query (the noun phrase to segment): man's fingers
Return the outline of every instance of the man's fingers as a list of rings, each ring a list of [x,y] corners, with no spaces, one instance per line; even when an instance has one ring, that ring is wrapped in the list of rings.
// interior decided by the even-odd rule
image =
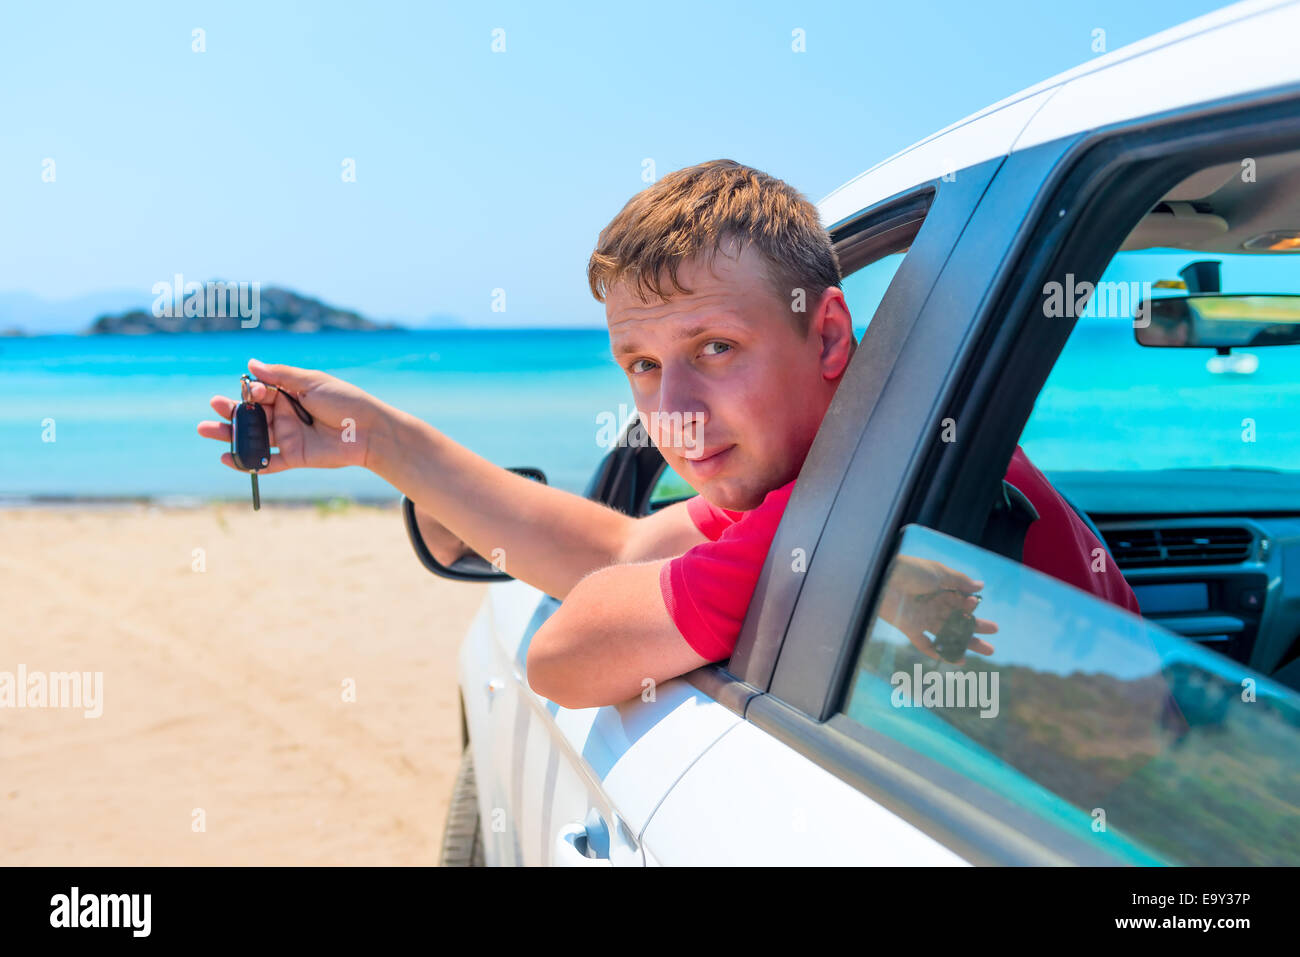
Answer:
[[[220,423],[207,420],[198,423],[198,432],[201,436],[230,442],[231,438],[231,422],[237,402],[227,397],[218,395],[210,398],[210,405],[226,422]],[[272,401],[262,405],[267,420],[272,446],[274,446],[274,406]],[[261,403],[256,397],[254,401]]]
[[[959,571],[943,566],[945,579],[943,587],[955,589],[968,594],[982,591],[985,582],[972,579]]]
[[[284,365],[263,363],[255,359],[250,359],[248,365],[249,370],[257,379],[292,390],[296,393],[306,391],[318,381],[319,374],[315,371]],[[254,392],[254,401],[264,402]],[[252,388],[258,387],[254,383]]]
[[[273,452],[270,457],[270,461],[267,468],[260,470],[261,474],[272,474],[293,468],[286,461],[282,453],[278,452]]]
[[[218,395],[210,398],[210,406],[229,423],[232,418],[237,402],[227,397]],[[271,397],[268,402],[254,396],[252,400],[262,406],[267,419],[268,427],[271,431],[273,437],[275,416],[274,412],[275,391],[266,389],[259,384],[254,384],[254,390],[260,389]],[[209,435],[202,429],[208,422],[201,422],[200,427],[200,434],[214,438],[219,436]],[[224,438],[229,441],[230,436],[228,431],[224,433]]]
[[[928,638],[923,632],[913,632],[906,635],[915,648],[927,657],[939,661],[943,660],[935,649],[935,643]],[[988,656],[992,655],[995,651],[994,646],[978,638],[972,638],[966,651]],[[977,618],[977,630],[987,633],[998,630],[993,623]],[[958,661],[952,664],[959,665],[965,664],[966,659],[964,654]],[[990,627],[986,628],[979,628],[980,623]]]
[[[206,419],[198,424],[198,434],[203,437],[226,442],[231,442],[231,423],[227,422],[217,422]]]
[[[986,656],[991,656],[995,650],[993,645],[977,637],[972,637],[967,647],[967,651]],[[974,632],[978,634],[989,634],[998,632],[998,626],[992,621],[976,618]],[[965,664],[966,660],[964,655],[961,659],[953,664],[960,665]]]
[[[269,416],[275,404],[277,396],[277,390],[269,388],[261,382],[252,382],[249,389],[250,401],[262,405]],[[237,404],[236,400],[223,396],[218,395],[210,398],[210,405],[219,415],[228,420],[233,416],[233,411]]]
[[[921,632],[911,632],[906,634],[910,642],[920,651],[929,658],[936,659],[940,657],[934,649],[934,643]]]
[[[280,390],[269,386],[260,381],[249,384],[250,401],[269,407],[275,404]],[[293,388],[286,385],[285,388]]]
[[[281,453],[272,453],[268,467],[258,470],[260,476],[287,470],[291,467],[286,464]],[[237,467],[230,452],[223,452],[220,460],[223,464],[234,470],[243,474],[247,474],[246,470]]]

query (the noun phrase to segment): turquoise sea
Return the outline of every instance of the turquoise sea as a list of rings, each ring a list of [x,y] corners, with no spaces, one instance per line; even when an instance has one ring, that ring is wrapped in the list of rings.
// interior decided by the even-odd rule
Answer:
[[[600,445],[603,421],[632,413],[627,380],[609,355],[606,331],[592,330],[466,330],[315,334],[273,332],[130,336],[52,336],[0,339],[0,498],[86,497],[249,498],[248,479],[218,463],[224,445],[196,435],[197,421],[216,417],[207,404],[213,394],[235,395],[248,358],[327,370],[424,419],[497,464],[540,466],[554,485],[581,492],[607,449]],[[1249,375],[1213,373],[1205,366],[1209,350],[1138,349],[1126,323],[1080,323],[1038,401],[1020,444],[1043,471],[1107,468],[1132,469],[1217,466],[1300,469],[1300,346],[1253,349],[1259,367]],[[364,469],[296,470],[262,479],[266,499],[397,499],[397,491]]]
[[[599,413],[620,414],[620,402],[631,412],[626,378],[609,355],[608,335],[604,330],[486,331],[434,331],[304,334],[274,332],[127,336],[52,336],[0,340],[0,498],[37,496],[250,498],[249,479],[218,462],[227,445],[196,435],[197,421],[218,418],[207,402],[214,393],[235,397],[249,358],[328,371],[417,416],[496,463],[541,467],[552,484],[580,492],[607,450],[598,445]],[[399,492],[363,468],[295,470],[263,477],[260,484],[264,499],[345,498],[397,500]],[[54,424],[54,442],[42,441],[50,419]]]

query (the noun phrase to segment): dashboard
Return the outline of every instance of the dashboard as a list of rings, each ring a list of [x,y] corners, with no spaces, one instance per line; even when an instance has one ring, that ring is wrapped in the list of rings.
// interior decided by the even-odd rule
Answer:
[[[1300,477],[1292,473],[1233,469],[1172,469],[1146,472],[1046,472],[1050,481],[1090,516],[1103,535],[1107,548],[1137,597],[1143,616],[1167,629],[1213,649],[1293,689],[1300,690]]]

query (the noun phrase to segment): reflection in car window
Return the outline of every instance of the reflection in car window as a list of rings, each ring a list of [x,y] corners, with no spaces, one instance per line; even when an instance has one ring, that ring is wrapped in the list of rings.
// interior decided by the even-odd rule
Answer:
[[[1042,823],[1085,839],[1131,863],[1240,864],[1300,864],[1300,694],[1093,596],[1017,563],[920,526],[907,526],[853,674],[843,710],[847,716],[1009,800]],[[988,656],[968,651],[960,664],[935,661],[918,650],[945,630],[964,623],[947,608],[961,595],[935,591],[964,575],[983,584],[973,618],[996,624],[996,632],[977,635],[994,647]]]

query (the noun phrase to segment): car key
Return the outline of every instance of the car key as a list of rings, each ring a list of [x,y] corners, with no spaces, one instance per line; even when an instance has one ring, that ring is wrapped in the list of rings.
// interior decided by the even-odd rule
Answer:
[[[935,637],[934,649],[943,660],[953,663],[961,661],[965,654],[974,635],[975,621],[973,613],[968,613],[959,608],[952,611]],[[983,596],[975,595],[977,602],[981,600]]]
[[[235,407],[231,422],[231,454],[237,467],[250,472],[254,510],[260,510],[260,498],[257,471],[269,465],[270,449],[269,429],[264,408],[259,404],[251,401],[250,384],[256,380],[248,375],[241,375],[241,393],[243,401]],[[308,426],[314,425],[314,418],[291,393],[274,384],[264,383],[267,389],[274,389],[276,393],[284,395],[301,421]]]
[[[258,470],[269,466],[270,448],[269,430],[265,412],[261,405],[251,401],[249,397],[249,377],[245,376],[241,378],[241,387],[244,400],[235,407],[231,422],[231,454],[237,467],[251,474],[253,509],[260,510],[260,499],[258,483]]]

